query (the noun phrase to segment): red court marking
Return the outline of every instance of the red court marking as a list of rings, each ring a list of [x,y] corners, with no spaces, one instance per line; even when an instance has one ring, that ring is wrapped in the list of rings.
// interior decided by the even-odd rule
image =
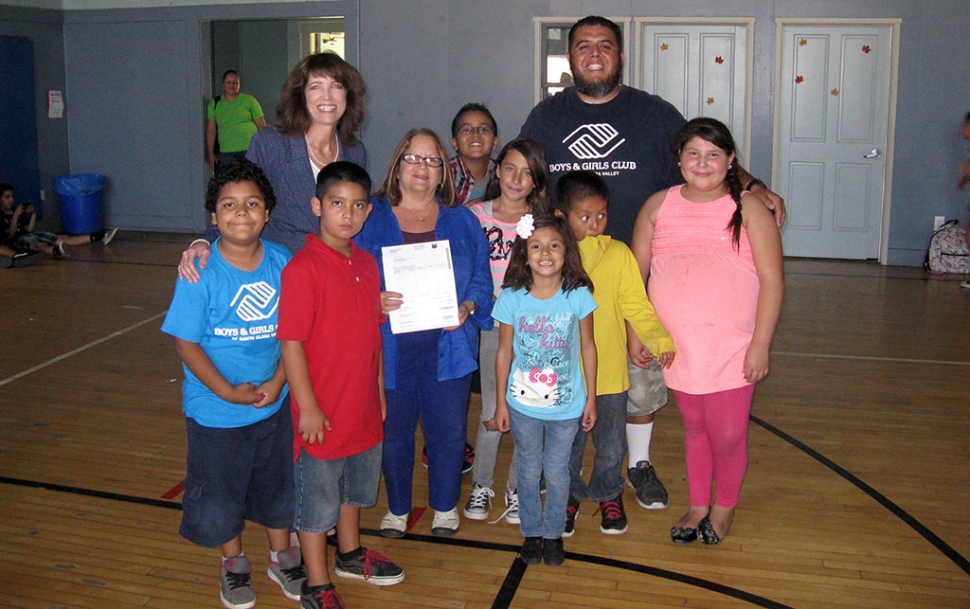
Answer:
[[[184,490],[184,479],[167,492],[162,495],[161,498],[166,499],[172,499],[176,497],[181,494]]]
[[[412,508],[411,513],[408,520],[407,527],[407,531],[410,532],[414,526],[428,508],[420,507],[416,508]]]

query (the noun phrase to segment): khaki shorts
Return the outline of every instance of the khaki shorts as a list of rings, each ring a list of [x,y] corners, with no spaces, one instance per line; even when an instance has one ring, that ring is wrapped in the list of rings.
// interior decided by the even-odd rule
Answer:
[[[652,359],[648,368],[640,368],[629,361],[628,366],[631,386],[628,393],[627,410],[627,415],[631,417],[647,416],[656,412],[668,402],[668,394],[661,370],[655,359]]]

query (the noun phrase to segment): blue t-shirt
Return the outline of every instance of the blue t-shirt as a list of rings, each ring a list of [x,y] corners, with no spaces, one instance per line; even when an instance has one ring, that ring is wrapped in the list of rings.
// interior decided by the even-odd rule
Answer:
[[[584,286],[567,292],[560,290],[551,298],[542,301],[532,296],[524,289],[505,289],[499,297],[491,314],[495,320],[512,326],[514,333],[513,346],[515,358],[511,367],[506,398],[510,408],[533,418],[548,420],[564,420],[581,416],[586,402],[586,396],[581,355],[579,322],[597,308],[590,292]]]
[[[177,281],[174,296],[161,330],[180,339],[199,344],[223,377],[232,385],[250,382],[258,386],[274,376],[281,356],[280,344],[276,336],[281,271],[291,257],[289,250],[275,243],[263,241],[263,258],[256,270],[249,272],[232,267],[220,254],[217,241],[213,244],[206,268],[200,271],[201,280],[194,284],[182,279]],[[183,364],[185,379],[183,386],[183,412],[202,426],[218,428],[242,427],[270,417],[278,410],[289,389],[285,385],[276,403],[262,408],[229,403],[216,396]]]

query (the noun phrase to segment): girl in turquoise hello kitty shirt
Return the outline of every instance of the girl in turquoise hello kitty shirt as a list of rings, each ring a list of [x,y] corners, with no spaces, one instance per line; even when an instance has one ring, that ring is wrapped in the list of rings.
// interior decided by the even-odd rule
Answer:
[[[511,430],[518,452],[518,480],[520,529],[525,540],[519,556],[527,564],[536,564],[541,560],[552,567],[564,562],[563,541],[569,485],[568,461],[573,439],[581,423],[584,430],[590,431],[596,422],[596,353],[591,312],[597,308],[591,294],[592,284],[584,270],[577,244],[566,221],[548,214],[527,214],[519,221],[502,292],[493,309],[493,319],[499,323],[499,345],[496,361],[497,400],[495,421],[502,432]],[[544,472],[547,492],[544,507],[540,495],[540,477]]]

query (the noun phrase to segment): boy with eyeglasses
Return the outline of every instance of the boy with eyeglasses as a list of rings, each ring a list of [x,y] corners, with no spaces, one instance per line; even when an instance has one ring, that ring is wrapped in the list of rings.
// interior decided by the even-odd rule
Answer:
[[[468,103],[463,106],[454,117],[451,127],[452,136],[451,144],[457,153],[450,161],[458,200],[463,204],[469,201],[482,198],[488,183],[495,174],[495,164],[491,157],[499,144],[496,121],[487,107],[479,103]]]

